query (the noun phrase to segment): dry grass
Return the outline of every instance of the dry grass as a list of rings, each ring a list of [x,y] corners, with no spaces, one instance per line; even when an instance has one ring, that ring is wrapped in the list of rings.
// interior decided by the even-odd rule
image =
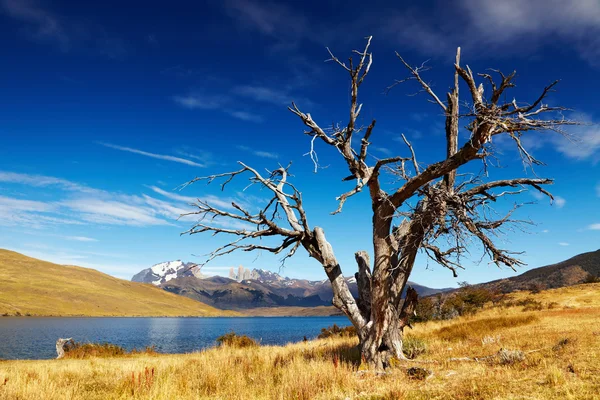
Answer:
[[[239,348],[224,346],[196,353],[179,355],[138,355],[116,358],[95,358],[79,360],[11,361],[0,362],[0,399],[9,399],[210,399],[461,399],[598,399],[600,387],[600,284],[539,293],[543,302],[557,301],[561,307],[523,313],[522,307],[488,308],[476,316],[449,321],[436,321],[417,325],[409,334],[427,344],[427,352],[415,358],[428,363],[407,362],[383,374],[361,369],[355,338],[332,338],[288,345]],[[465,336],[461,334],[449,341],[440,336],[445,329],[465,325],[475,329]],[[495,362],[450,361],[460,357],[481,357],[495,354]],[[567,305],[582,304],[581,307],[563,308]]]
[[[71,316],[220,316],[240,314],[232,311],[222,311],[197,301],[170,293],[149,284],[136,283],[118,279],[94,270],[80,267],[58,265],[28,257],[15,252],[0,249],[0,281],[2,285],[0,292],[0,315]]]

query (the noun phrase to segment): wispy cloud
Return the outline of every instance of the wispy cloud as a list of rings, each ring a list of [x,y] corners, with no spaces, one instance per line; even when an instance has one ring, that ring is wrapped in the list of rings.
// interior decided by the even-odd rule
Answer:
[[[246,200],[241,201],[230,198],[223,198],[215,196],[210,195],[206,195],[199,197],[184,196],[175,192],[171,191],[167,191],[162,189],[155,186],[147,186],[154,192],[169,199],[187,204],[197,203],[198,199],[209,203],[213,206],[228,209],[234,209],[231,203],[235,201],[235,202],[239,204],[246,203]]]
[[[81,22],[71,16],[61,15],[42,5],[41,3],[33,0],[0,0],[0,11],[23,24],[23,32],[29,39],[40,42],[50,43],[57,46],[62,52],[67,52],[76,47],[87,50],[111,59],[122,58],[126,53],[125,43],[119,38],[108,33],[105,28],[99,25]]]
[[[594,122],[589,115],[580,113],[573,116],[572,118],[585,124],[574,127],[569,130],[571,137],[567,138],[557,135],[552,135],[551,139],[556,149],[561,153],[570,158],[581,160],[590,159],[595,162],[600,161],[600,125]]]
[[[21,184],[36,187],[41,187],[56,186],[65,190],[83,192],[92,193],[96,191],[96,190],[81,184],[75,183],[68,180],[54,177],[31,174],[25,174],[6,171],[0,171],[0,182],[9,183]]]
[[[566,202],[567,201],[563,198],[559,196],[554,196],[554,205],[559,208],[563,208],[565,206]]]
[[[244,121],[255,122],[259,123],[263,121],[263,117],[262,117],[251,112],[235,110],[227,110],[226,112],[230,115],[236,118]]]
[[[570,244],[566,242],[559,242],[558,245],[563,246],[569,246]]]
[[[6,226],[25,226],[36,229],[42,229],[50,226],[63,225],[99,224],[104,225],[143,226],[174,225],[180,214],[189,211],[189,206],[177,198],[173,203],[157,199],[147,195],[128,195],[96,189],[60,178],[48,176],[22,174],[9,172],[0,172],[0,182],[36,187],[45,186],[53,186],[59,189],[59,193],[53,193],[56,199],[52,201],[42,201],[4,196],[0,196],[0,224]],[[67,236],[66,239],[84,241],[83,236]]]
[[[224,107],[229,101],[226,97],[220,96],[209,96],[198,94],[189,94],[181,96],[174,96],[173,101],[183,107],[189,109],[214,110]]]
[[[240,120],[258,123],[264,121],[261,116],[251,112],[235,108],[234,104],[235,102],[229,97],[220,95],[218,96],[212,96],[197,94],[189,94],[182,96],[174,96],[173,101],[184,108],[192,110],[218,110],[224,113]]]
[[[21,21],[27,24],[27,33],[33,38],[37,40],[42,40],[55,42],[65,52],[70,46],[70,40],[59,17],[49,11],[42,8],[33,1],[25,0],[1,0],[1,5],[6,14],[13,18]]]
[[[156,216],[157,212],[154,208],[144,206],[143,204],[129,203],[112,199],[108,200],[93,198],[81,198],[77,199],[67,200],[60,203],[63,206],[75,211],[82,220],[92,223],[115,225],[145,226],[158,225],[170,225],[170,222]]]
[[[297,95],[286,90],[262,85],[242,85],[233,88],[232,91],[235,95],[251,99],[258,102],[268,103],[278,106],[289,106],[293,100],[296,104],[300,104],[306,108],[314,108],[315,104],[311,101],[303,96]]]
[[[278,159],[279,157],[280,156],[276,153],[262,150],[258,150],[248,147],[249,146],[238,145],[237,148],[244,151],[248,152],[256,156],[266,158],[274,159]]]
[[[592,224],[588,226],[588,229],[591,230],[600,230],[600,223],[594,223],[596,224]]]
[[[386,156],[388,156],[392,155],[392,151],[390,149],[378,146],[373,146],[372,144],[369,148],[369,149],[378,153],[380,153]]]
[[[205,167],[205,165],[200,163],[179,157],[172,156],[153,153],[137,149],[103,142],[99,142],[100,145],[110,148],[122,151],[128,152],[153,158],[163,160],[170,161],[192,166],[199,167]]]
[[[98,240],[93,238],[82,236],[66,236],[65,239],[73,241],[86,242],[97,242]]]
[[[430,56],[434,54],[446,54],[459,44],[473,58],[479,53],[499,55],[509,55],[518,52],[530,52],[537,47],[552,45],[562,41],[577,51],[582,58],[595,65],[600,64],[600,41],[589,39],[600,34],[600,3],[596,1],[579,1],[566,3],[561,0],[506,0],[502,1],[490,0],[459,0],[455,2],[439,3],[435,10],[420,11],[413,8],[404,8],[395,13],[389,13],[385,16],[380,16],[381,33],[389,36],[403,46],[425,53]]]

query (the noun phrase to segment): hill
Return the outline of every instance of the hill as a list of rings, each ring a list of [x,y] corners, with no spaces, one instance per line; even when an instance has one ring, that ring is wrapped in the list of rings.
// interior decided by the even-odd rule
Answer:
[[[81,267],[59,265],[39,260],[11,251],[0,249],[0,280],[2,287],[0,291],[0,314],[14,315],[59,316],[207,316],[236,315],[236,313],[222,311],[197,301],[170,293],[151,285],[131,282],[115,278],[95,270]]]
[[[501,291],[505,293],[521,290],[540,289],[549,289],[575,285],[583,282],[591,275],[595,277],[600,277],[600,250],[584,253],[582,253],[562,262],[529,270],[517,276],[488,282],[475,286],[480,286]]]

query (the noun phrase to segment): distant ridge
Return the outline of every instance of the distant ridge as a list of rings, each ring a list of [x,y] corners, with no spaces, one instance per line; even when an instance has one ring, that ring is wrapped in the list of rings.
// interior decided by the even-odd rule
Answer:
[[[121,280],[95,270],[81,267],[59,265],[29,257],[12,251],[0,249],[0,315],[71,316],[208,316],[235,315],[235,313],[219,310],[197,301],[170,293],[150,285]]]
[[[544,289],[549,289],[575,285],[583,282],[591,276],[596,277],[600,277],[600,250],[590,252],[582,253],[562,262],[532,269],[517,276],[488,282],[476,285],[498,290],[502,292],[510,292],[519,290]]]

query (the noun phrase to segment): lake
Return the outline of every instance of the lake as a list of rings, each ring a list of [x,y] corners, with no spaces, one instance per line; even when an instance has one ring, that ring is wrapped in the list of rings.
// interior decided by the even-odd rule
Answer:
[[[70,337],[79,342],[106,342],[118,345],[130,350],[134,348],[142,349],[148,346],[156,346],[157,351],[165,353],[187,353],[214,346],[216,338],[230,331],[250,336],[263,344],[278,345],[301,341],[305,336],[309,339],[315,338],[320,332],[321,328],[336,324],[344,327],[350,324],[347,318],[340,316],[332,317],[274,317],[208,318],[106,318],[0,317],[0,359],[47,359],[56,357],[55,343],[57,339]]]

